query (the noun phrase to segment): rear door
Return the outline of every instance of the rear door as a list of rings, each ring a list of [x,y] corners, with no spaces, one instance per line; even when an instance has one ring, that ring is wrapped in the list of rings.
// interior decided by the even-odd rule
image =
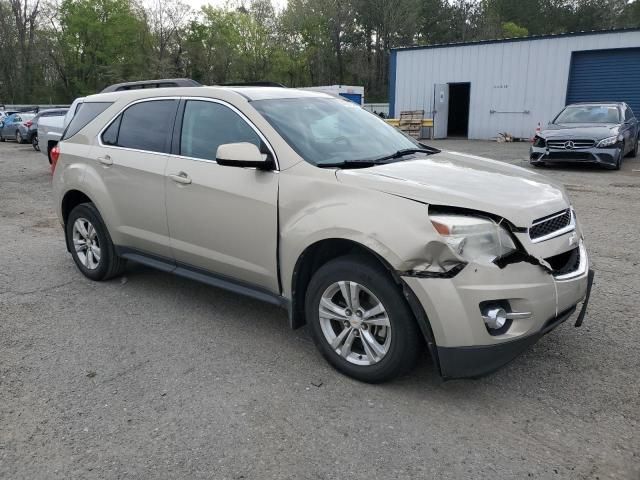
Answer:
[[[435,84],[434,89],[434,102],[433,106],[434,128],[434,139],[447,138],[448,124],[449,94],[449,84]]]
[[[278,172],[218,165],[216,161],[217,148],[221,143],[252,142],[264,150],[269,149],[263,136],[236,108],[223,102],[210,99],[186,99],[178,116],[173,144],[174,149],[167,166],[166,190],[167,215],[174,256],[178,262],[262,287],[274,293],[279,291],[277,279],[277,214]]]
[[[101,133],[99,145],[91,150],[91,155],[96,163],[104,185],[112,202],[113,211],[109,215],[110,222],[109,229],[116,232],[116,243],[122,246],[167,258],[172,258],[166,217],[164,176],[167,164],[172,130],[179,101],[174,98],[162,98],[139,101],[130,105],[113,120]]]

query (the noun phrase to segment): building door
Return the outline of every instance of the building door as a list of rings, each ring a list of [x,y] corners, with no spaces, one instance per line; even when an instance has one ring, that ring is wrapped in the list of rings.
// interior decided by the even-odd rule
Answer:
[[[342,97],[347,99],[359,105],[363,104],[362,103],[362,97],[360,94],[350,93],[340,93],[339,95]]]
[[[434,89],[433,117],[434,123],[434,128],[433,137],[436,139],[447,137],[448,129],[449,96],[449,84],[435,84]]]
[[[468,137],[469,112],[470,98],[470,83],[450,83],[449,89],[448,127],[447,132],[448,137]]]
[[[581,102],[626,102],[638,116],[640,109],[640,48],[624,48],[620,49],[572,52],[571,66],[568,84],[566,104]]]

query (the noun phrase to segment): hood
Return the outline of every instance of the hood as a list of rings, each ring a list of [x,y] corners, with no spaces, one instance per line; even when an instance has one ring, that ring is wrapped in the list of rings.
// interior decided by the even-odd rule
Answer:
[[[494,214],[505,218],[519,227],[529,227],[533,220],[568,208],[569,202],[563,187],[543,176],[515,166],[477,156],[454,152],[443,152],[429,156],[362,169],[349,169],[337,170],[338,181],[404,197],[429,204],[467,208]]]
[[[602,139],[619,134],[619,124],[596,124],[590,123],[588,124],[550,124],[541,132],[541,136],[546,139],[555,138],[560,138],[564,139],[577,138]]]

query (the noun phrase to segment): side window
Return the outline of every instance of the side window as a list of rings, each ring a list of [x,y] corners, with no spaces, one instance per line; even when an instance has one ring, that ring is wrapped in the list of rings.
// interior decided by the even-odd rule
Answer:
[[[634,114],[631,108],[627,106],[626,110],[625,119],[627,121],[629,121],[633,119],[634,118]]]
[[[119,129],[121,120],[123,115],[119,115],[102,134],[102,142],[106,145],[110,145],[114,146],[117,145]]]
[[[153,100],[135,104],[122,113],[119,121],[119,129],[113,145],[128,148],[156,152],[168,152],[168,140],[171,138],[172,129],[178,100]],[[110,140],[114,140],[113,135]]]
[[[65,140],[73,136],[108,108],[113,102],[86,102],[81,104],[73,118],[67,127],[63,135],[62,140]]]
[[[257,133],[236,113],[228,107],[224,105],[207,101],[189,100],[186,104],[183,118],[180,145],[180,155],[207,160],[215,160],[218,147],[222,144],[244,142],[252,143],[261,149],[261,140]]]

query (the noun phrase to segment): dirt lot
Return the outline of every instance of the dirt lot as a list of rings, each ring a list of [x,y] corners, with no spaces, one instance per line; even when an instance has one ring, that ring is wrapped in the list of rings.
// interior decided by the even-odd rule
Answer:
[[[426,356],[412,375],[382,386],[364,385],[338,374],[321,359],[304,331],[289,331],[284,311],[226,292],[133,265],[123,278],[95,284],[79,274],[67,252],[51,201],[49,168],[44,157],[26,145],[0,144],[0,479],[110,478],[331,479],[501,478],[640,479],[640,328],[638,300],[640,289],[640,160],[627,160],[621,172],[566,167],[542,170],[566,184],[584,228],[597,278],[585,326],[577,330],[570,322],[563,325],[506,368],[484,379],[441,383]],[[434,145],[524,164],[528,145],[441,140]]]

